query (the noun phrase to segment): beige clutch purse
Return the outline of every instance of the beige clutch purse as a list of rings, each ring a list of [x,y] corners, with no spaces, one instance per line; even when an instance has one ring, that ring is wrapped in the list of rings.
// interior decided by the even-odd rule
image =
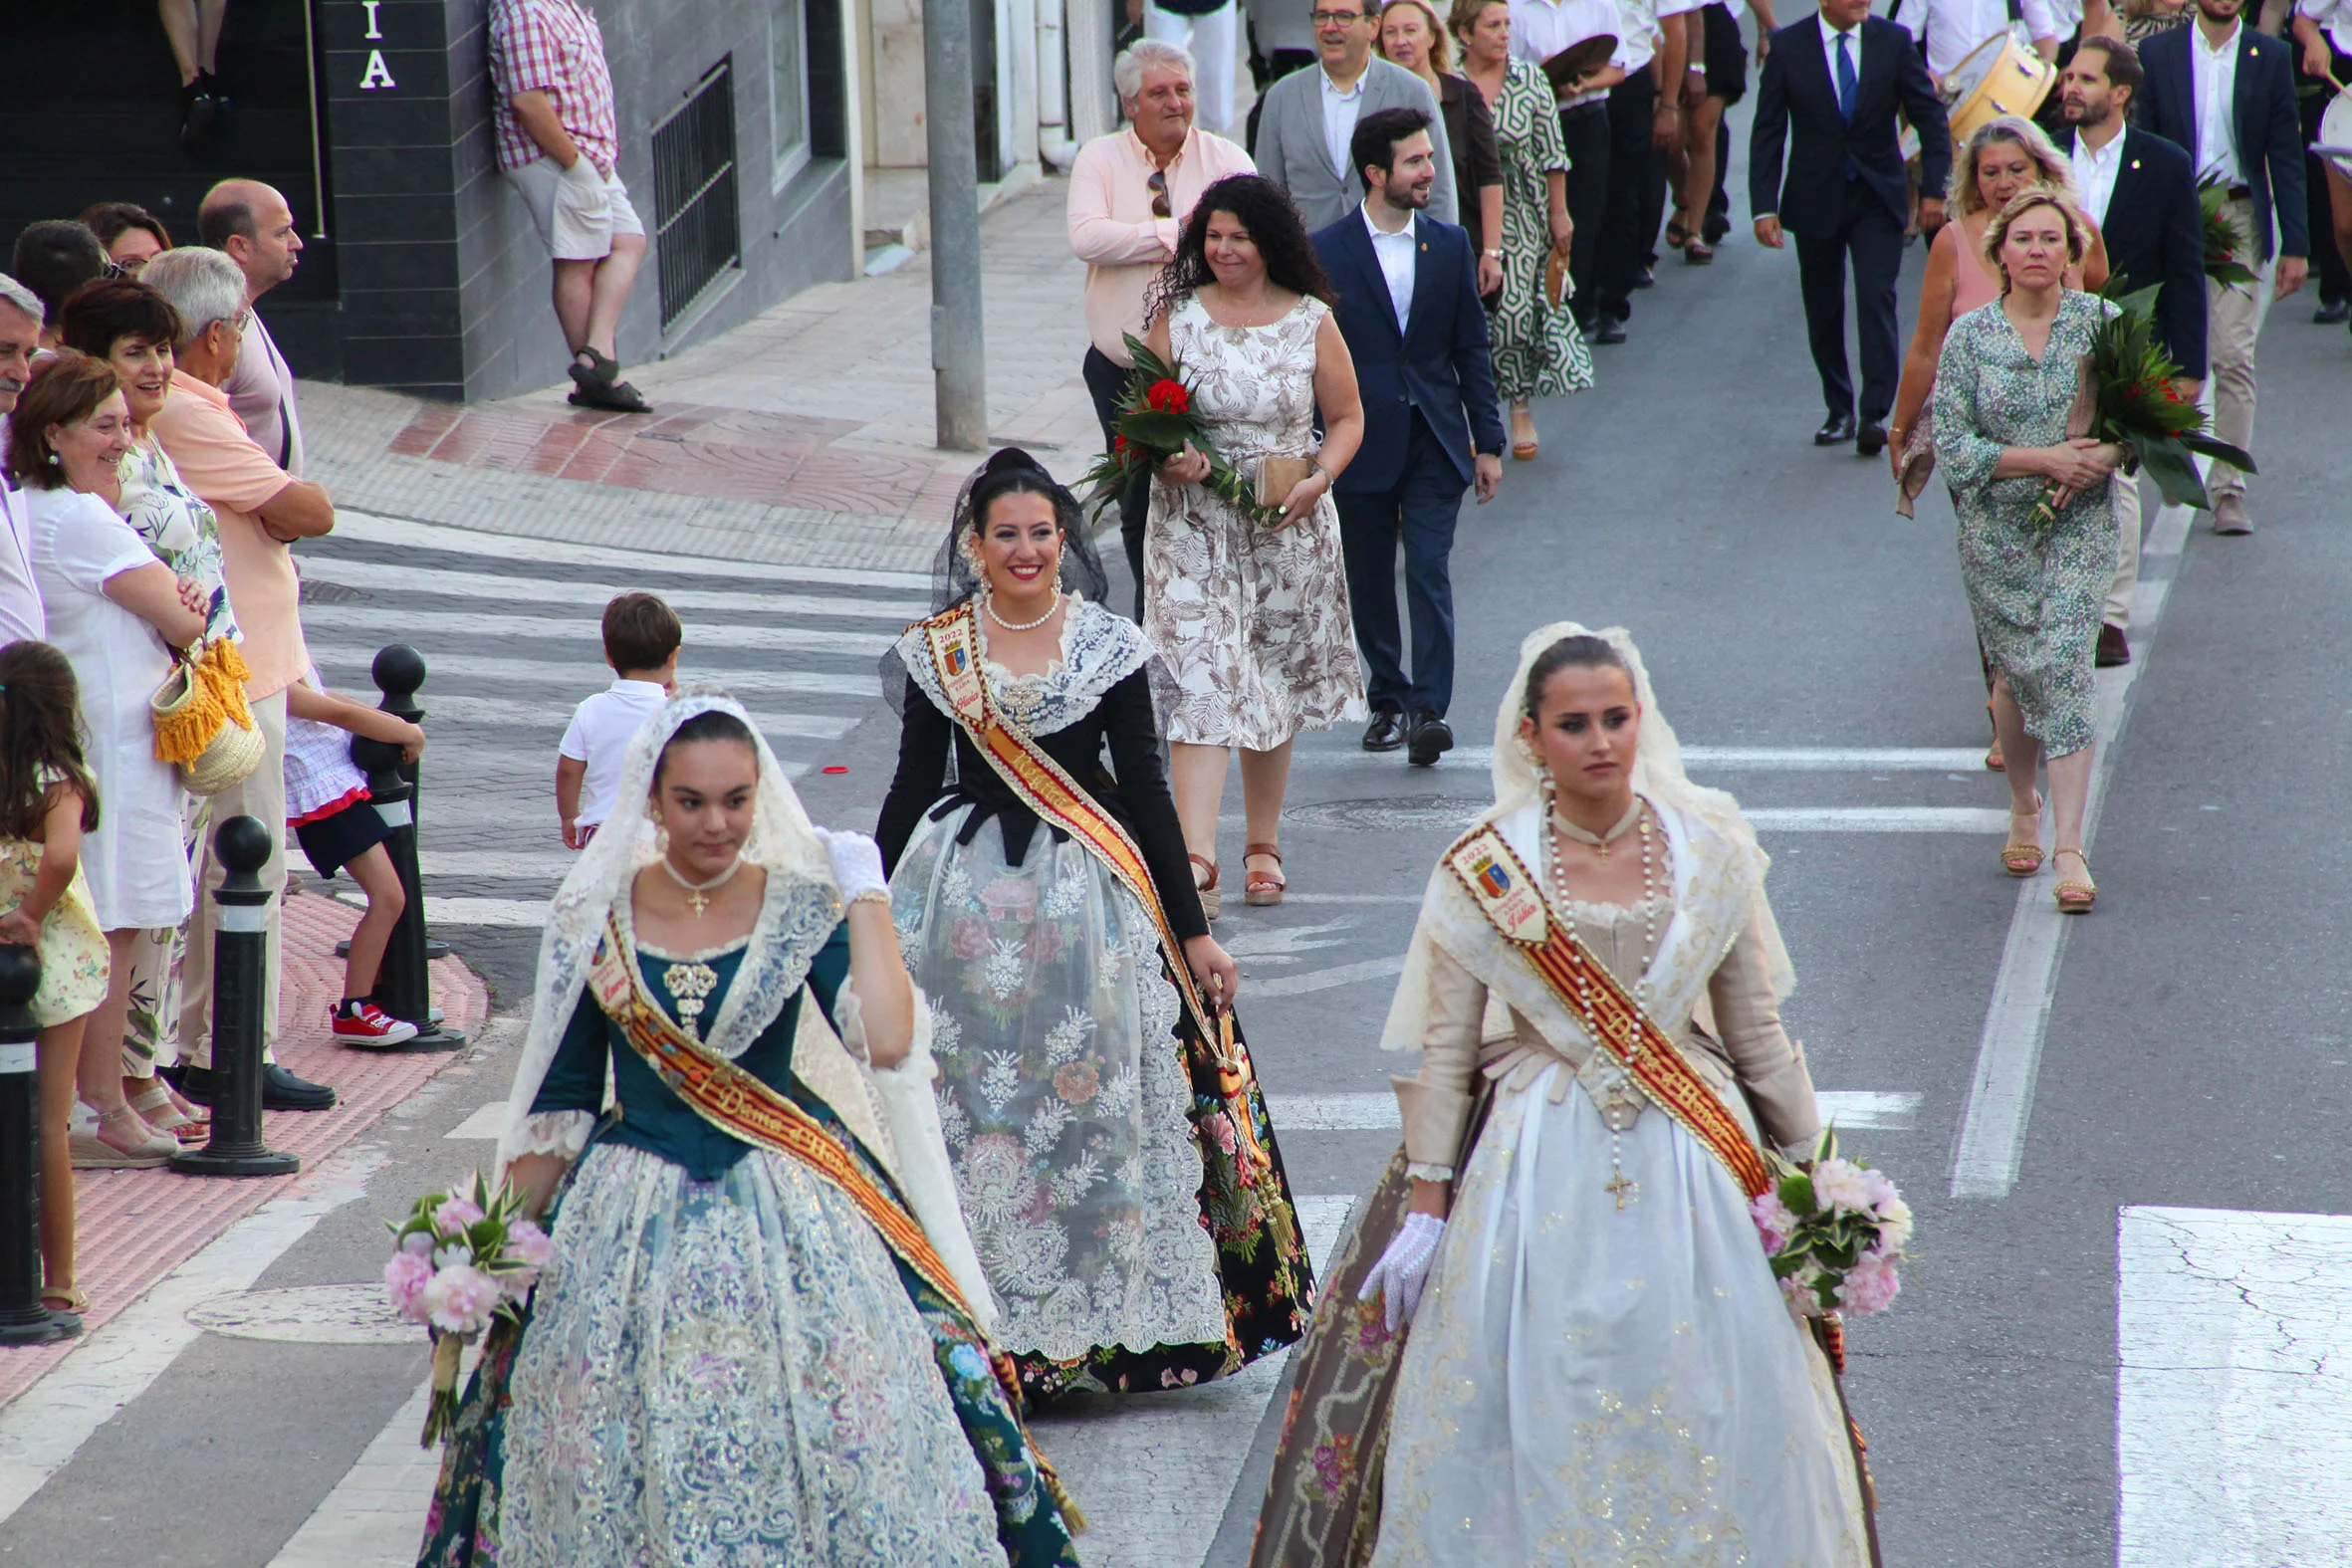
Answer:
[[[1270,455],[1260,459],[1257,478],[1256,499],[1259,507],[1278,513],[1285,505],[1294,489],[1316,470],[1315,458],[1307,456],[1291,457]]]

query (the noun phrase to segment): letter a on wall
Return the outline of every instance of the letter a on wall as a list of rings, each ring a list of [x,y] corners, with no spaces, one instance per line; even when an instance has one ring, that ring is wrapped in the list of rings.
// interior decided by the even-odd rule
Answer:
[[[359,87],[361,91],[396,88],[396,84],[389,71],[381,51],[371,48]]]

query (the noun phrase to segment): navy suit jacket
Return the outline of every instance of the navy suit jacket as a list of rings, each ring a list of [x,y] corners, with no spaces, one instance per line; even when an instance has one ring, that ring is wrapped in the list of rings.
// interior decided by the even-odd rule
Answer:
[[[1409,330],[1402,332],[1360,206],[1312,236],[1312,243],[1338,297],[1335,314],[1352,358],[1365,418],[1364,441],[1335,486],[1350,493],[1395,489],[1403,474],[1416,409],[1424,415],[1467,487],[1475,478],[1474,452],[1502,453],[1504,439],[1486,314],[1477,291],[1476,260],[1466,230],[1417,212],[1413,221],[1418,240]]]
[[[1817,15],[1775,31],[1764,66],[1753,126],[1750,162],[1751,212],[1757,215],[1775,214],[1789,235],[1827,235],[1838,229],[1844,205],[1845,161],[1849,156],[1900,226],[1909,220],[1909,196],[1896,122],[1899,110],[1918,132],[1922,146],[1922,191],[1941,192],[1947,181],[1953,151],[1946,113],[1908,30],[1877,16],[1860,23],[1855,112],[1850,123],[1840,114]],[[1792,130],[1783,185],[1783,150]]]
[[[2304,154],[2293,75],[2293,53],[2287,44],[2240,24],[2234,73],[2234,121],[2241,179],[2251,188],[2256,250],[2264,261],[2276,254],[2304,257],[2309,255]],[[2144,39],[2137,49],[2147,78],[2134,103],[2137,120],[2182,147],[2194,162],[2198,141],[2191,47],[2196,21]]]
[[[2191,159],[2177,144],[2139,125],[2125,126],[2118,170],[2101,232],[2113,277],[2121,280],[2125,292],[2161,285],[2155,321],[2168,353],[2185,375],[2202,379],[2207,373],[2208,309],[2204,274],[2204,230]],[[2072,153],[2079,133],[2071,131],[2061,150]]]

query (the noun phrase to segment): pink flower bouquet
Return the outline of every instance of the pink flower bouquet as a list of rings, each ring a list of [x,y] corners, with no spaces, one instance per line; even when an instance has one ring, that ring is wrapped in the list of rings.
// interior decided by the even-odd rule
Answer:
[[[1773,1188],[1753,1200],[1749,1209],[1770,1259],[1771,1270],[1787,1300],[1808,1317],[1842,1312],[1863,1315],[1885,1310],[1901,1290],[1897,1267],[1914,1230],[1911,1213],[1893,1183],[1870,1166],[1837,1156],[1834,1130],[1825,1133],[1809,1170],[1767,1154],[1775,1178]]]
[[[418,1199],[405,1222],[392,1227],[396,1248],[383,1273],[389,1297],[397,1313],[428,1328],[433,1344],[433,1395],[420,1446],[428,1448],[448,1435],[456,1414],[456,1383],[463,1346],[486,1331],[496,1317],[516,1318],[551,1253],[551,1238],[533,1221],[521,1217],[524,1198],[503,1183],[494,1194],[478,1171],[469,1190],[430,1193]]]

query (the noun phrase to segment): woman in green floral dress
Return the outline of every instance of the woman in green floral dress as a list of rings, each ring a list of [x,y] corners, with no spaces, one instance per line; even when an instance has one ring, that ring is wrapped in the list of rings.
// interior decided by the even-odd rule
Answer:
[[[2014,197],[1987,228],[1986,261],[2005,283],[2001,298],[1958,318],[1947,335],[1933,384],[1938,455],[1958,513],[1960,561],[1979,637],[1996,671],[1994,709],[2012,798],[2010,831],[2001,858],[2011,875],[2030,876],[2042,865],[2035,764],[2046,753],[2056,847],[2051,855],[2060,910],[2086,912],[2097,896],[2081,846],[2092,756],[2095,642],[2116,560],[2109,483],[2122,454],[2117,447],[2068,436],[2068,422],[2095,334],[2116,307],[2097,296],[2064,287],[2064,269],[2084,254],[2088,227],[2054,190],[2036,185]]]
[[[1509,405],[1514,457],[1531,460],[1538,448],[1529,404],[1532,398],[1578,392],[1594,383],[1590,354],[1566,305],[1551,307],[1544,290],[1546,262],[1555,250],[1564,263],[1573,233],[1566,206],[1565,183],[1569,162],[1561,135],[1555,96],[1539,69],[1510,52],[1510,8],[1503,0],[1457,0],[1450,21],[1464,48],[1463,72],[1488,102],[1502,155],[1505,189],[1502,249],[1505,278],[1501,304],[1491,317],[1492,351],[1499,392]]]

